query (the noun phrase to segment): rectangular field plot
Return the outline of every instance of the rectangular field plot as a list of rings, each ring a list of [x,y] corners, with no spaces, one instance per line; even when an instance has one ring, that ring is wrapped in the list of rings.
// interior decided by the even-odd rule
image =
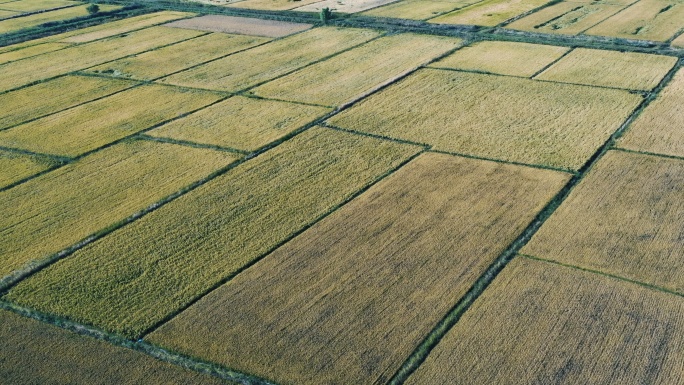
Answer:
[[[235,159],[235,155],[221,152],[146,141],[132,141],[116,145],[0,193],[0,206],[4,215],[0,218],[0,232],[2,236],[0,244],[0,278],[28,264],[35,264],[101,230],[120,221],[169,195],[227,165]]]
[[[268,41],[267,38],[216,33],[199,37],[134,56],[121,59],[91,68],[88,72],[98,73],[118,77],[145,80],[152,80],[219,57],[228,55],[233,52],[245,49]]]
[[[266,20],[251,18],[220,15],[207,15],[199,17],[176,21],[165,25],[170,27],[194,29],[199,30],[206,31],[269,37],[273,38],[282,37],[311,28],[313,24],[308,24],[296,23],[272,20]]]
[[[600,50],[577,48],[535,78],[537,79],[589,85],[648,91],[654,88],[677,62],[677,58],[675,57],[638,53]]]
[[[54,166],[54,163],[42,158],[0,150],[0,188],[8,186],[25,178],[29,177]]]
[[[447,0],[442,1],[436,0],[404,0],[389,4],[363,12],[362,15],[382,17],[422,20],[426,20],[457,9],[479,2],[480,0],[455,0],[451,1]]]
[[[680,297],[649,289],[623,281],[552,264],[518,257],[511,262],[433,350],[425,361],[407,381],[407,385],[474,384],[644,384],[664,385],[681,383],[684,354],[684,325],[680,317],[684,309],[684,300]]]
[[[45,43],[41,44],[3,53],[0,53],[0,64],[23,59],[41,54],[58,50],[68,47],[69,45],[61,43]]]
[[[472,285],[476,279],[508,245],[568,179],[566,174],[437,154],[427,154],[421,156],[197,303],[152,334],[149,339],[166,347],[285,383],[310,384],[384,384],[389,374],[394,373],[411,351]]]
[[[0,103],[3,107],[0,111],[0,130],[34,119],[63,110],[67,109],[76,105],[120,91],[135,85],[136,83],[123,80],[106,79],[91,77],[67,75],[45,82],[0,95]]]
[[[184,86],[227,91],[238,91],[263,82],[270,80],[332,54],[347,49],[376,37],[380,34],[372,30],[330,28],[315,28],[315,29],[263,45],[168,77],[160,81],[166,83]]]
[[[74,157],[179,116],[217,101],[222,97],[209,92],[184,90],[160,85],[144,85],[55,114],[0,132],[0,146],[18,148],[40,153]]]
[[[3,34],[33,27],[49,22],[69,19],[90,15],[86,9],[88,5],[81,5],[83,6],[78,6],[41,13],[34,14],[0,21],[0,34]],[[104,5],[100,5],[100,12],[106,12],[122,8],[121,6],[109,5]]]
[[[526,254],[603,272],[662,287],[684,294],[684,243],[682,239],[684,220],[684,161],[652,156],[614,151],[607,154],[588,175],[522,250]]]
[[[204,34],[197,31],[163,27],[152,27],[122,36],[119,36],[67,48],[63,50],[48,53],[16,62],[8,63],[0,67],[0,72],[4,75],[0,80],[0,92],[41,80],[87,68],[120,58],[184,40]]]
[[[579,4],[575,2],[563,1],[534,13],[528,16],[518,20],[506,26],[506,28],[544,33],[577,34],[582,32],[592,27],[602,21],[615,14],[625,7],[624,5],[598,4],[589,3],[583,4]]]
[[[684,48],[684,33],[682,33],[682,34],[672,41],[671,45],[674,47],[679,48]]]
[[[565,84],[550,83],[518,78],[431,69],[424,69],[364,100],[330,119],[331,124],[345,128],[427,144],[439,150],[468,154],[489,158],[578,170],[621,124],[639,103],[642,98],[626,91],[594,88]]]
[[[399,34],[378,39],[306,68],[252,90],[257,95],[279,99],[332,106],[340,105],[373,89],[459,46],[462,40],[456,38],[420,35],[416,34]]]
[[[535,44],[513,42],[483,41],[461,49],[441,60],[430,65],[431,67],[461,69],[466,70],[487,72],[497,74],[526,77],[530,77],[565,54],[570,48]]]
[[[261,147],[285,136],[330,111],[330,109],[313,106],[235,96],[229,99],[148,132],[150,136],[174,139],[212,145],[234,148],[247,151],[255,151]]]
[[[467,24],[485,26],[495,26],[523,13],[531,11],[548,3],[551,0],[486,0],[484,1],[430,20],[431,23],[446,24]]]
[[[61,42],[72,43],[85,43],[149,27],[167,22],[191,16],[194,14],[184,12],[162,11],[119,20],[65,33],[58,36]]]
[[[661,92],[658,96],[639,116],[629,129],[622,139],[618,142],[620,147],[636,150],[684,157],[684,117],[684,69],[680,69],[673,79]]]
[[[121,385],[147,384],[152,385],[185,385],[189,384],[228,385],[228,383],[213,377],[184,369],[161,361],[136,351],[114,346],[108,343],[79,335],[51,325],[17,315],[0,309],[0,376],[6,384],[20,385],[47,384],[100,384],[115,383]]]
[[[642,0],[585,32],[591,35],[618,37],[628,39],[637,39],[659,41],[665,41],[674,36],[684,25],[684,3],[679,0]]]
[[[357,191],[396,167],[418,152],[421,148],[361,136],[314,128],[257,157],[94,243],[22,282],[10,292],[9,299],[49,312],[62,315],[131,337],[139,335],[295,234],[344,201]]]
[[[65,0],[19,0],[0,4],[0,9],[26,13],[73,6],[82,4],[81,2]]]
[[[288,10],[308,4],[314,3],[323,0],[300,0],[296,1],[290,0],[246,0],[228,4],[227,7],[243,8],[250,9],[279,11],[280,10]]]
[[[397,1],[398,0],[324,0],[296,8],[293,11],[306,12],[319,12],[324,8],[329,8],[332,12],[349,13],[357,13]]]

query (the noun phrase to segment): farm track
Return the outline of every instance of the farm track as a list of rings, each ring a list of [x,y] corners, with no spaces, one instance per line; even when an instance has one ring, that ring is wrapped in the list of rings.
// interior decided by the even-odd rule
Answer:
[[[644,99],[628,118],[577,172],[547,167],[536,167],[571,173],[572,178],[486,271],[413,352],[393,377],[389,384],[402,384],[413,373],[442,338],[535,233],[609,149],[677,159],[681,157],[649,153],[615,148],[615,142],[622,136],[632,123],[672,79],[677,70],[684,65],[684,49],[669,48],[668,44],[591,36],[564,36],[505,30],[499,27],[483,28],[468,26],[455,26],[437,25],[416,21],[351,16],[332,20],[329,24],[335,26],[382,29],[392,32],[409,32],[461,37],[466,41],[463,45],[482,40],[514,41],[576,47],[616,50],[674,56],[680,58],[677,63],[652,91],[643,93]],[[0,295],[4,293],[20,280],[29,276],[59,259],[66,257],[83,247],[128,224],[223,174],[247,160],[262,154],[316,125],[355,134],[423,146],[424,150],[363,188],[347,200],[284,241],[282,245],[300,234],[382,180],[425,151],[445,153],[454,156],[466,155],[431,150],[428,146],[344,129],[325,124],[326,120],[363,99],[391,85],[415,72],[417,68],[370,91],[278,140],[251,153],[221,146],[199,145],[193,142],[151,137],[144,133],[162,125],[159,124],[81,155],[77,159],[132,137],[242,154],[246,157],[177,192],[107,229],[60,253],[48,264],[8,281],[0,281]],[[212,363],[168,351],[141,340],[136,341],[16,305],[0,299],[0,308],[61,327],[67,330],[141,352],[158,359],[186,368],[243,384],[267,385],[273,383],[258,377],[234,371]],[[290,12],[268,12],[157,1],[151,0],[142,7],[133,7],[98,18],[86,18],[62,24],[58,28],[77,28],[138,14],[143,14],[155,10],[179,10],[191,12],[220,14],[309,23],[318,21],[315,16]],[[0,38],[0,46],[33,39],[46,34],[46,29],[36,29],[19,34],[9,34]],[[55,169],[60,165],[1,189],[3,191]],[[199,109],[203,109],[220,102],[233,95],[241,95],[256,85],[236,93],[225,93],[226,97]],[[536,73],[534,77],[563,58],[567,53]],[[48,156],[65,164],[72,162],[71,158],[56,158]],[[660,288],[634,281],[640,285],[669,292]],[[499,162],[535,167],[528,164],[500,161]],[[121,1],[104,1],[110,4],[127,4]],[[193,301],[190,305],[219,286],[218,285]],[[602,274],[598,272],[567,265],[574,268]],[[340,55],[353,47],[330,56]],[[521,255],[522,258],[544,259]],[[303,66],[307,67],[330,57]],[[254,262],[268,255],[272,249]],[[22,151],[15,149],[5,149],[9,151]],[[490,159],[467,156],[476,159]],[[287,76],[292,71],[278,77]]]

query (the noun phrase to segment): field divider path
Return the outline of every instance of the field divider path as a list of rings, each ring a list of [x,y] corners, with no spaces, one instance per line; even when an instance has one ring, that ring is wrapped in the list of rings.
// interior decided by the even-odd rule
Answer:
[[[169,351],[141,340],[132,340],[85,325],[79,324],[66,319],[46,314],[24,307],[0,300],[0,309],[1,309],[63,329],[81,336],[85,336],[117,346],[140,352],[160,361],[164,362],[197,372],[207,374],[215,377],[245,385],[278,385],[267,380],[249,374],[236,371],[206,361]]]
[[[684,161],[684,156],[671,155],[667,154],[656,153],[652,152],[637,150],[628,149],[620,147],[611,147],[610,149],[614,151],[618,151],[627,153],[643,155],[663,158]]]
[[[0,10],[3,10],[15,12],[20,12],[19,14],[7,17],[2,19],[3,21],[13,19],[49,12],[63,9],[72,8],[83,5],[84,4],[75,4],[58,7],[27,12],[14,11],[12,10],[4,8],[1,6],[8,3],[0,3]]]
[[[640,1],[642,0],[638,0],[632,2],[625,6],[621,9],[610,15],[604,19],[594,24],[578,33],[578,35],[582,35],[587,31],[592,28],[595,27],[603,22],[608,19],[622,12],[628,8],[634,5]]]
[[[621,137],[635,119],[657,96],[668,84],[682,65],[684,60],[680,59],[676,65],[672,67],[655,88],[649,92],[629,116],[567,183],[547,204],[527,227],[488,268],[477,280],[468,291],[441,320],[404,362],[400,368],[387,383],[391,385],[402,385],[409,377],[424,361],[441,340],[488,287],[498,275],[528,242],[563,202],[594,166],[613,146],[617,139]]]
[[[572,47],[564,53],[559,57],[554,60],[543,67],[531,76],[528,78],[533,79],[554,65],[564,58],[569,54],[576,48]]]

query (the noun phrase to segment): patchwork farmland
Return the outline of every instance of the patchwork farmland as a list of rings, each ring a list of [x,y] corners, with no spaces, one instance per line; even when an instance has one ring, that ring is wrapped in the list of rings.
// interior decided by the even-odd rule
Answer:
[[[70,0],[0,0],[0,384],[390,384],[681,384],[684,380],[684,47],[684,4],[677,0],[203,0],[105,1],[96,5]]]

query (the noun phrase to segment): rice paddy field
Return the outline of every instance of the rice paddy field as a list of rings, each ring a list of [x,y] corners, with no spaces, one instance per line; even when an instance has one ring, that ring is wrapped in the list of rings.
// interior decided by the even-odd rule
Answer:
[[[684,111],[684,23],[679,0],[393,0],[262,0],[140,3],[112,0],[91,15],[85,3],[62,0],[0,0],[0,384],[225,384],[234,385],[339,384],[651,384],[678,385],[684,381]]]

